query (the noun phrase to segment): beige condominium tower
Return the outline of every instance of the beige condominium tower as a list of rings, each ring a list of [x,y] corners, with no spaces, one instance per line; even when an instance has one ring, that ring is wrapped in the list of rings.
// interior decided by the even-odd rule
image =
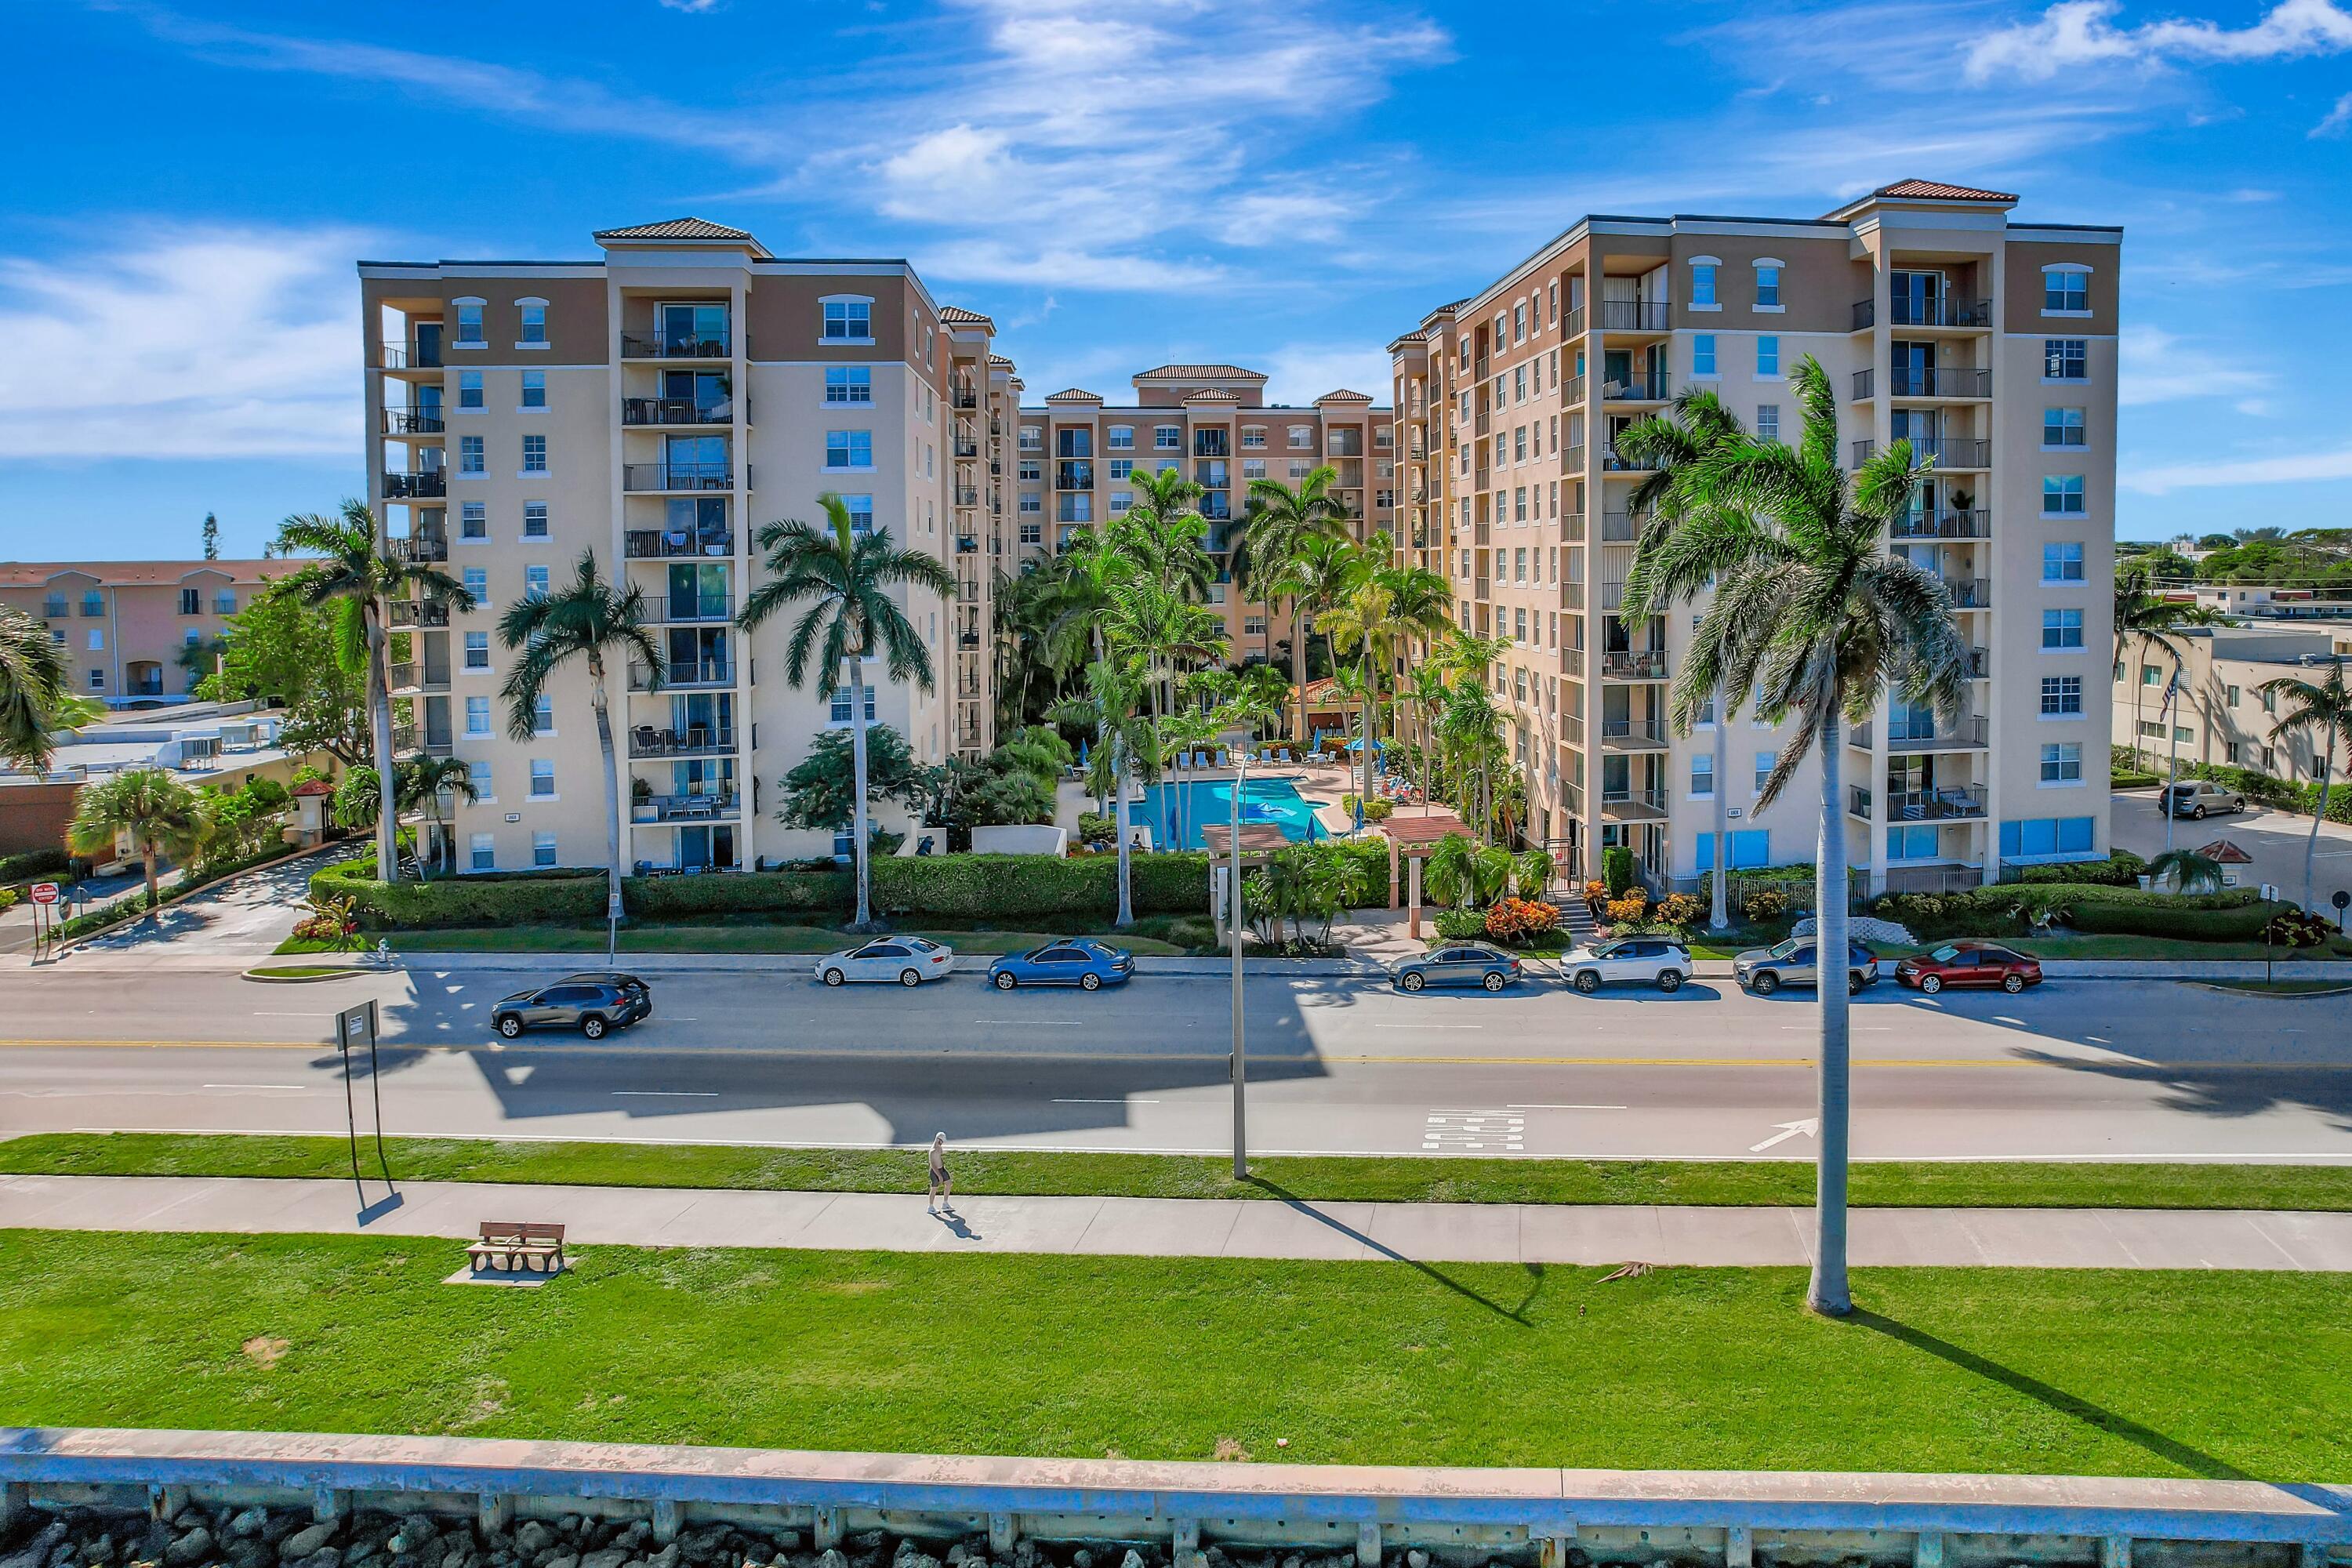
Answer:
[[[1731,713],[1675,736],[1666,723],[1668,690],[1699,606],[1630,622],[1618,613],[1640,523],[1629,498],[1646,476],[1614,450],[1616,435],[1689,387],[1711,388],[1760,437],[1795,440],[1801,419],[1787,376],[1806,354],[1822,363],[1836,393],[1840,459],[1850,466],[1898,437],[1932,459],[1886,544],[1945,579],[1973,656],[1964,714],[1952,725],[1890,700],[1847,737],[1843,823],[1852,861],[1876,889],[1975,884],[2019,866],[2105,855],[2110,624],[2120,229],[2014,221],[2014,195],[1911,179],[1883,187],[1817,218],[1586,216],[1480,291],[1435,310],[1391,345],[1402,502],[1400,550],[1451,580],[1465,628],[1511,640],[1493,676],[1530,805],[1531,828],[1578,875],[1596,874],[1603,847],[1626,845],[1660,882],[1687,879],[1711,868],[1720,821],[1733,868],[1811,862],[1817,850],[1819,775],[1799,780],[1769,812],[1755,810],[1756,791],[1787,731]]]
[[[567,667],[553,683],[529,740],[511,739],[500,687],[514,657],[495,632],[504,608],[566,581],[585,552],[611,576],[643,588],[664,658],[658,690],[647,668],[612,670],[625,862],[652,867],[735,868],[835,850],[827,836],[778,826],[778,782],[823,731],[850,722],[849,698],[819,699],[814,669],[796,686],[786,676],[790,611],[747,637],[731,622],[760,574],[757,531],[777,519],[821,521],[820,492],[842,494],[855,522],[948,563],[959,581],[954,597],[906,590],[903,606],[933,653],[933,689],[880,680],[869,714],[902,732],[919,762],[991,746],[987,564],[1003,558],[1013,385],[985,316],[941,308],[904,260],[779,258],[740,229],[688,218],[599,232],[595,259],[361,263],[371,498],[394,549],[442,565],[479,601],[472,613],[422,601],[393,606],[404,653],[394,674],[400,747],[464,759],[478,798],[455,803],[455,862],[464,871],[600,862],[605,840],[604,793],[584,670]]]

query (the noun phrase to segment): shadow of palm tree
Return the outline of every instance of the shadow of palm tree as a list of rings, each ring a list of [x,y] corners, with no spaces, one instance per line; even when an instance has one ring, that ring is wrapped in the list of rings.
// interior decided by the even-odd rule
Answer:
[[[1532,1327],[1526,1314],[1546,1282],[1547,1268],[1541,1264],[1521,1264],[1529,1279],[1528,1290],[1516,1306],[1507,1306],[1423,1261],[1412,1258],[1316,1207],[1312,1203],[1260,1176],[1252,1175],[1246,1180],[1290,1208],[1392,1260],[1402,1263],[1448,1289],[1522,1327]]]

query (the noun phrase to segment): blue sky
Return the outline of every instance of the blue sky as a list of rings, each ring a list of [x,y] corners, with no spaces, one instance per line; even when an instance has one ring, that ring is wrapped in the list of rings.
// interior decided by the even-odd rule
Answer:
[[[2120,532],[2351,524],[2352,190],[2352,9],[2330,0],[2157,7],[2102,1],[1911,0],[1859,5],[1468,6],[1370,0],[992,0],[822,5],[768,0],[579,0],[359,6],[57,2],[12,12],[13,79],[19,146],[0,185],[0,556],[194,554],[204,513],[219,513],[227,553],[255,553],[278,518],[361,489],[356,257],[592,257],[591,229],[692,213],[752,229],[777,253],[907,255],[943,300],[992,313],[1034,395],[1074,384],[1116,392],[1131,371],[1167,360],[1236,361],[1271,372],[1277,399],[1387,386],[1385,342],[1587,212],[1811,215],[1872,185],[1911,174],[2022,192],[2021,218],[2126,224]]]

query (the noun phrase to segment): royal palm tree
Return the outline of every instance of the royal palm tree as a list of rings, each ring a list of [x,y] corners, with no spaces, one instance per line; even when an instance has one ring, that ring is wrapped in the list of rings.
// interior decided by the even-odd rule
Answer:
[[[48,737],[53,721],[68,696],[69,669],[64,651],[43,623],[15,608],[0,606],[0,760],[26,772],[46,771],[55,750]]]
[[[1115,821],[1118,885],[1115,926],[1123,929],[1133,922],[1128,793],[1132,783],[1149,783],[1157,777],[1160,748],[1156,725],[1141,712],[1144,683],[1139,667],[1133,660],[1103,658],[1091,661],[1085,669],[1086,692],[1057,703],[1048,715],[1057,723],[1085,727],[1097,737],[1087,762],[1089,790],[1110,800]]]
[[[1362,710],[1360,799],[1370,799],[1373,753],[1381,685],[1391,671],[1392,651],[1402,639],[1414,636],[1432,637],[1450,627],[1451,590],[1443,577],[1423,568],[1402,565],[1375,566],[1328,616],[1327,630],[1338,645],[1353,647],[1358,655]],[[1387,534],[1377,532],[1363,549],[1366,559],[1380,560],[1389,555]]]
[[[367,655],[365,696],[373,734],[373,763],[382,790],[376,830],[380,879],[397,881],[395,770],[387,660],[390,603],[417,595],[464,612],[475,608],[474,598],[459,581],[434,565],[396,558],[389,539],[380,539],[376,518],[362,501],[348,498],[334,516],[317,513],[291,515],[281,523],[275,543],[281,553],[320,556],[280,583],[274,591],[289,593],[308,607],[344,603],[355,606]]]
[[[1232,574],[1244,592],[1269,607],[1277,598],[1288,597],[1292,610],[1291,680],[1298,703],[1296,739],[1302,753],[1307,742],[1305,644],[1308,614],[1295,574],[1309,540],[1345,542],[1349,531],[1349,513],[1345,503],[1328,492],[1339,478],[1335,468],[1325,465],[1315,468],[1295,488],[1267,478],[1249,481],[1240,535],[1233,553]]]
[[[1196,509],[1205,489],[1173,468],[1147,472],[1139,469],[1131,473],[1132,501],[1126,512],[1115,516],[1104,533],[1121,557],[1124,573],[1142,575],[1169,593],[1195,603],[1205,598],[1215,567],[1203,544],[1210,525]]]
[[[1625,587],[1624,616],[1635,621],[1714,591],[1672,689],[1671,720],[1681,732],[1718,693],[1727,714],[1751,705],[1763,721],[1797,721],[1756,801],[1760,812],[1779,798],[1810,752],[1821,769],[1816,945],[1832,974],[1849,948],[1846,803],[1842,797],[1843,721],[1867,716],[1887,689],[1949,721],[1958,717],[1969,679],[1969,649],[1956,625],[1947,588],[1935,574],[1885,552],[1885,532],[1917,482],[1910,443],[1897,439],[1850,476],[1837,465],[1836,406],[1826,372],[1808,354],[1790,376],[1803,420],[1797,445],[1730,438],[1696,457],[1676,475],[1681,494],[1671,526],[1642,542]],[[1834,983],[1820,985],[1818,1237],[1808,1304],[1830,1315],[1852,1310],[1846,1273],[1849,990]]]
[[[516,742],[528,742],[538,730],[536,712],[549,679],[564,665],[576,659],[585,667],[600,750],[606,832],[608,957],[623,914],[621,885],[620,798],[607,671],[614,658],[646,668],[646,690],[659,690],[665,675],[663,644],[646,624],[646,598],[641,586],[620,587],[602,575],[593,551],[582,551],[572,580],[551,594],[528,595],[509,607],[499,619],[499,633],[503,645],[522,654],[500,690],[509,702],[509,733]]]
[[[826,520],[821,527],[796,519],[770,522],[757,535],[769,578],[747,597],[737,624],[748,635],[772,616],[807,600],[787,643],[785,678],[796,689],[808,678],[813,659],[817,664],[815,693],[829,701],[841,684],[844,663],[849,661],[849,689],[853,743],[853,847],[858,929],[872,927],[869,895],[865,659],[880,653],[892,681],[910,681],[928,693],[933,687],[932,663],[919,628],[891,593],[894,588],[926,590],[951,602],[957,583],[950,569],[933,555],[896,546],[887,527],[858,535],[843,498],[828,490],[816,498]]]
[[[431,826],[436,853],[442,838],[441,802],[444,792],[470,805],[478,798],[468,764],[454,757],[438,757],[421,752],[400,761],[396,797],[401,812],[422,811]],[[421,847],[417,858],[421,881],[429,879],[428,867],[431,858]]]
[[[119,840],[127,837],[143,864],[147,912],[152,919],[159,905],[158,861],[164,857],[182,861],[201,847],[212,828],[205,799],[160,767],[127,771],[85,786],[79,795],[67,838],[75,853],[95,858],[111,858]]]
[[[2316,683],[2294,677],[2283,677],[2265,682],[2259,689],[2274,703],[2283,697],[2289,705],[2272,726],[2270,734],[2273,742],[2293,734],[2318,735],[2319,794],[2307,841],[2303,908],[2315,913],[2315,866],[2320,825],[2326,817],[2334,763],[2340,736],[2352,732],[2352,690],[2347,690],[2345,658],[2334,659],[2325,679]]]
[[[2176,676],[2181,667],[2181,651],[2177,636],[2186,628],[2231,624],[2227,616],[2209,607],[2163,598],[2148,592],[2140,580],[2118,578],[2114,588],[2113,627],[2116,659],[2120,661],[2127,648],[2137,656],[2133,664],[2141,664],[2148,655],[2159,649],[2171,660]],[[2142,758],[2141,718],[2147,684],[2137,668],[2130,672],[2134,696],[2133,754],[2136,766]]]

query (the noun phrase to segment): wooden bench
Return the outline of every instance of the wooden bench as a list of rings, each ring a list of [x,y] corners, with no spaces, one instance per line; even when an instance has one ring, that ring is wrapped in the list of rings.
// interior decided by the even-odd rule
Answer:
[[[509,1271],[533,1270],[550,1273],[562,1271],[565,1266],[564,1249],[565,1226],[559,1224],[530,1222],[481,1222],[478,1240],[467,1247],[470,1266],[475,1273],[493,1265]]]

